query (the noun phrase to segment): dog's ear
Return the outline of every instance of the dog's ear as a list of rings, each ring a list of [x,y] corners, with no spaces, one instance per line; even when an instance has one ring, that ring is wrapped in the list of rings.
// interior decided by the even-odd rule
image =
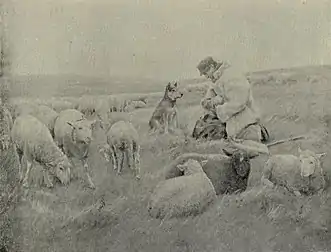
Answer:
[[[177,88],[178,83],[176,82],[178,81],[174,82],[174,86]]]

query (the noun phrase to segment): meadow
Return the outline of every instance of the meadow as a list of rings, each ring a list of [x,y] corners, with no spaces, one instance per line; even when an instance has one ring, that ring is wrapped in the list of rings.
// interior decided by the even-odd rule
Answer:
[[[137,109],[128,113],[128,118],[138,130],[141,141],[141,164],[142,180],[135,181],[131,172],[124,168],[122,176],[117,176],[110,165],[103,159],[97,149],[105,142],[103,129],[95,129],[89,162],[97,190],[88,189],[83,177],[74,181],[68,187],[58,186],[54,189],[38,188],[31,188],[25,201],[18,202],[14,211],[15,223],[12,228],[15,239],[13,251],[38,252],[82,251],[141,252],[169,251],[174,252],[195,251],[193,252],[240,251],[264,252],[279,251],[330,251],[331,205],[329,188],[321,197],[313,196],[298,199],[280,190],[267,189],[259,185],[262,167],[267,157],[262,155],[252,160],[252,168],[247,191],[239,195],[219,196],[216,202],[199,216],[162,221],[149,217],[147,210],[148,197],[156,184],[163,179],[164,167],[179,154],[186,152],[217,153],[221,151],[214,148],[200,149],[189,136],[196,121],[203,112],[199,105],[202,94],[197,92],[185,92],[183,98],[178,101],[180,126],[182,130],[175,135],[149,136],[148,131],[148,120],[162,94],[166,83],[162,82],[123,80],[115,83],[110,80],[82,79],[78,81],[66,81],[48,77],[42,77],[29,80],[16,80],[11,89],[12,99],[24,97],[33,99],[53,97],[60,100],[64,97],[76,98],[86,93],[95,97],[107,94],[143,93],[147,95],[153,92],[146,108]],[[274,140],[300,135],[306,135],[307,139],[270,147],[270,153],[289,153],[296,154],[298,146],[318,152],[328,152],[322,163],[327,175],[331,174],[331,148],[329,134],[331,119],[330,97],[331,93],[331,68],[326,67],[310,67],[249,73],[248,78],[252,85],[255,99],[261,110],[262,119]],[[106,205],[100,211],[96,208],[102,198]],[[182,82],[181,89],[193,82],[200,83],[200,80]]]

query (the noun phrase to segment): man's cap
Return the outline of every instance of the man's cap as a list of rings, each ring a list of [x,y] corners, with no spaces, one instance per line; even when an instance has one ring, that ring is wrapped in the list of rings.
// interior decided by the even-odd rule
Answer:
[[[208,71],[211,65],[215,65],[218,63],[210,56],[207,57],[200,61],[198,65],[197,64],[197,68],[200,72],[200,75],[202,75]]]

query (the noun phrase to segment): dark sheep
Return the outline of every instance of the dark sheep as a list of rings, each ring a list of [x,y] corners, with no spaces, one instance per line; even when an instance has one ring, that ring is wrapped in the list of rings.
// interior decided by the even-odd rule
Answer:
[[[242,192],[246,190],[251,169],[250,159],[251,159],[257,156],[249,155],[246,151],[242,150],[236,150],[232,153],[229,152],[223,149],[224,155],[220,154],[218,155],[214,154],[215,158],[208,158],[207,156],[208,162],[202,167],[207,176],[211,181],[215,189],[217,195],[224,194],[230,194]],[[176,166],[171,166],[171,168],[167,170],[165,178],[167,179],[175,177],[182,176],[182,172],[177,169],[172,168]],[[190,158],[200,159],[205,157],[207,155],[201,154],[192,154]],[[174,161],[181,163],[184,157],[178,158]]]

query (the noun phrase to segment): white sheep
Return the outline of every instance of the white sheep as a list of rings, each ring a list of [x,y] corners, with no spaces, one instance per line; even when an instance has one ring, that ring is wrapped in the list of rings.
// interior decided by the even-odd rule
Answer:
[[[69,109],[60,112],[55,122],[54,129],[54,139],[58,146],[63,149],[64,153],[70,158],[74,158],[79,160],[82,162],[85,173],[87,177],[90,188],[95,188],[94,184],[89,173],[89,170],[87,160],[88,157],[90,144],[92,140],[92,130],[96,121],[96,120],[91,121],[86,119],[82,113],[77,110],[73,109]]]
[[[50,132],[53,138],[54,136],[54,124],[56,119],[58,115],[58,113],[51,108],[45,105],[41,105],[30,103],[24,103],[22,104],[16,105],[13,109],[13,114],[12,114],[14,121],[18,116],[22,115],[26,115],[28,114],[33,116],[39,120],[46,125]]]
[[[326,155],[325,153],[317,154],[310,150],[303,150],[299,147],[298,149],[299,157],[287,154],[279,155],[272,155],[265,164],[261,180],[262,184],[270,186],[276,185],[284,187],[297,196],[301,196],[302,193],[321,192],[325,187],[324,173],[320,161],[321,158]]]
[[[130,122],[121,120],[113,124],[107,132],[107,144],[99,151],[103,154],[107,161],[111,160],[113,165],[113,169],[116,170],[118,175],[121,173],[123,166],[124,160],[124,156],[126,156],[127,161],[129,168],[133,169],[135,172],[136,179],[140,179],[140,150],[139,137],[138,133],[135,128]]]
[[[78,106],[74,103],[70,101],[62,100],[51,99],[51,100],[43,102],[43,104],[48,106],[58,113],[64,110],[69,109],[76,109],[77,107]]]
[[[57,177],[65,185],[70,182],[71,164],[67,157],[58,147],[55,143],[49,131],[45,125],[36,118],[30,115],[21,115],[15,119],[11,133],[11,137],[15,146],[21,162],[20,171],[20,177],[23,181],[23,185],[27,188],[30,172],[33,164],[36,162],[43,166],[44,170],[43,169],[44,180],[48,188],[53,186],[50,175]],[[23,159],[26,166],[26,170],[25,177],[23,178]]]
[[[197,160],[191,159],[182,164],[176,166],[185,173],[183,176],[177,177],[159,182],[159,183],[155,188],[150,198],[148,209],[150,215],[156,218],[162,219],[166,217],[178,217],[198,214],[204,211],[208,205],[216,199],[216,193],[212,183],[204,172],[201,165]],[[203,160],[201,162],[203,166],[208,160]]]

